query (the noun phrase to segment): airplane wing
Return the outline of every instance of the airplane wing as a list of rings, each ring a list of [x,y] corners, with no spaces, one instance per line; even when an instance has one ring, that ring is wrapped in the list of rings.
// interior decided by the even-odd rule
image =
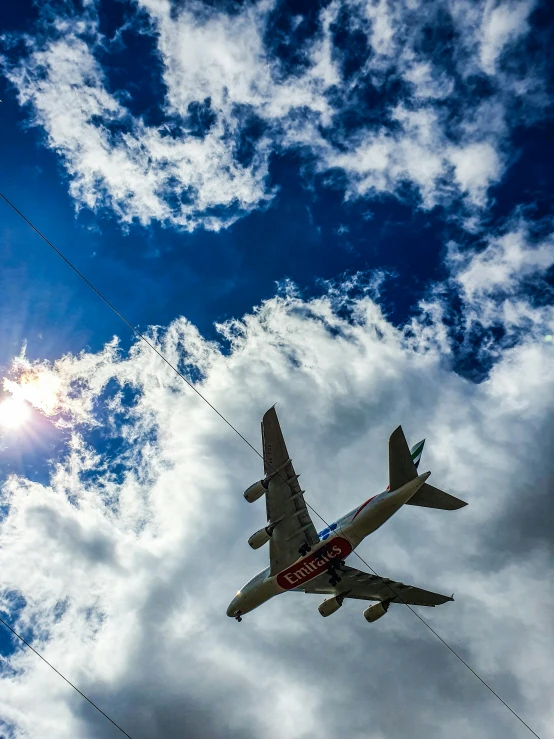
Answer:
[[[266,495],[266,505],[268,525],[276,524],[269,542],[270,558],[270,569],[272,576],[291,564],[299,557],[299,550],[303,545],[309,547],[319,543],[319,538],[306,506],[298,479],[288,453],[275,409],[271,408],[265,414],[261,423],[265,474],[272,475]]]
[[[330,586],[328,573],[318,577],[299,588],[307,593],[334,594],[342,594],[347,598],[381,601],[387,600],[391,602],[433,607],[454,600],[450,597],[377,576],[344,565],[338,569],[341,579],[337,586]]]

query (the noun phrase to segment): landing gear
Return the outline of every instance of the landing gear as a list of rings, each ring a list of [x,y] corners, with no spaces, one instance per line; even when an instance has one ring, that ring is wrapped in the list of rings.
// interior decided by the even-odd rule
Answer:
[[[242,615],[240,611],[237,611],[234,616],[237,622],[241,622],[242,620]]]
[[[302,546],[298,549],[298,553],[302,556],[305,556],[310,550],[310,546],[306,543],[305,543],[301,545]]]
[[[341,581],[341,577],[339,575],[336,570],[336,567],[331,567],[333,568],[329,568],[328,572],[330,575],[329,584],[334,587],[335,586]]]
[[[339,561],[335,562],[328,567],[327,571],[330,576],[329,583],[333,587],[337,585],[341,580],[340,573],[341,569],[345,564],[344,559]]]

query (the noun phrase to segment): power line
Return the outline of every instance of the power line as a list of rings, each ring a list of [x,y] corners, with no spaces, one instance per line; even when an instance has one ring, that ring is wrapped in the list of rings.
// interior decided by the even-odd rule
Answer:
[[[541,739],[521,717],[493,690],[488,683],[479,676],[477,672],[448,644],[445,639],[438,634],[425,619],[406,602],[400,594],[396,592],[390,584],[372,568],[370,564],[353,548],[353,554],[359,558],[371,571],[375,576],[379,578],[386,587],[388,587],[395,597],[399,598],[401,601],[442,643],[485,687],[516,717],[537,739]],[[328,528],[330,526],[317,511],[308,503],[306,504],[323,522]],[[341,529],[341,533],[349,542],[348,538]]]
[[[129,739],[133,738],[111,718],[95,703],[90,699],[43,656],[30,644],[8,624],[5,620],[0,617],[0,622],[8,629],[22,642],[30,649],[53,670],[76,691],[98,711],[107,719],[121,732]]]
[[[96,294],[128,327],[132,330],[134,334],[144,342],[216,413],[257,455],[261,456],[256,449],[210,402],[151,342],[94,286],[72,263],[65,255],[54,246],[40,230],[36,228],[30,220],[26,218],[22,212],[0,191],[0,196],[56,253]]]
[[[140,339],[146,343],[215,413],[266,463],[264,456],[250,443],[236,427],[232,425],[202,393],[137,329],[71,262],[65,255],[56,248],[38,228],[28,219],[16,207],[1,191],[0,196],[55,252],[136,335]],[[530,727],[470,666],[427,622],[423,617],[419,614],[379,575],[375,571],[361,556],[356,550],[352,551],[390,590],[441,642],[525,727],[538,739],[542,739]],[[306,505],[329,527],[325,519],[307,502]],[[273,471],[286,482],[278,470]],[[94,705],[85,695],[78,691],[85,698]]]

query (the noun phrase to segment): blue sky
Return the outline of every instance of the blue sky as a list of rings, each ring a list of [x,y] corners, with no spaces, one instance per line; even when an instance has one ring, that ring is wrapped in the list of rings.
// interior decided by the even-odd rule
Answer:
[[[242,424],[241,429],[255,442],[260,414],[276,400],[311,473],[324,489],[326,478],[315,460],[325,448],[333,480],[335,459],[351,484],[341,487],[345,502],[319,491],[339,516],[359,483],[360,438],[371,448],[401,422],[412,425],[415,436],[435,435],[435,462],[463,499],[472,480],[471,459],[486,479],[512,474],[500,506],[501,532],[482,506],[455,536],[477,536],[476,553],[450,566],[475,608],[493,608],[476,584],[490,577],[479,556],[511,566],[510,545],[530,572],[552,550],[543,527],[551,508],[543,502],[552,471],[530,475],[539,515],[520,520],[514,502],[525,466],[514,450],[528,447],[541,457],[548,450],[554,293],[552,74],[553,13],[549,4],[527,0],[416,2],[239,3],[100,0],[35,3],[23,1],[1,7],[0,139],[3,193],[142,331],[146,331]],[[143,591],[156,598],[146,559],[165,553],[174,577],[188,554],[186,525],[153,543],[171,512],[155,490],[174,488],[183,469],[194,470],[200,489],[212,492],[223,475],[221,510],[212,521],[245,578],[252,564],[234,544],[256,518],[230,510],[230,487],[250,484],[241,451],[181,396],[185,391],[137,347],[129,331],[7,205],[1,203],[0,368],[8,380],[3,397],[19,392],[32,407],[32,422],[2,435],[3,529],[7,579],[0,596],[1,610],[61,659],[70,628],[81,638],[78,654],[93,630],[100,653],[110,645],[110,623],[131,623],[138,605],[128,593],[116,613],[107,601],[120,572],[115,553],[128,542]],[[38,574],[34,592],[14,563],[28,545],[57,539],[62,530],[73,544],[60,571]],[[547,725],[548,717],[515,665],[504,663],[495,668],[510,694]],[[48,736],[39,720],[18,724],[16,680],[6,666],[6,682],[14,692],[4,707],[6,730]],[[62,723],[68,736],[102,734],[102,725],[72,706]],[[75,584],[87,567],[66,578],[79,551],[98,575],[93,603]],[[422,553],[407,524],[393,536],[392,563],[400,569],[407,561],[402,536]],[[136,655],[122,647],[119,668],[130,707],[136,699],[130,676]],[[288,681],[299,644],[287,634],[278,673]],[[208,709],[206,687],[196,697],[217,736],[225,736],[220,712]],[[207,504],[191,493],[194,503],[172,502],[199,525]],[[161,699],[152,709],[149,737],[165,732],[158,712],[175,710]],[[31,693],[40,680],[30,663],[19,664],[21,686]],[[249,648],[253,661],[263,652],[270,611]],[[404,577],[442,576],[426,558]],[[495,736],[495,712],[482,707],[483,736]],[[190,630],[199,616],[184,604],[202,579],[181,592]],[[42,378],[49,396],[30,395],[25,382]],[[214,623],[217,644],[225,655],[230,632]],[[421,736],[445,736],[430,718],[421,725]],[[157,675],[162,686],[174,667],[166,654]],[[344,365],[333,341],[355,341],[358,355],[343,347]],[[403,732],[401,717],[395,725],[380,719],[376,731]],[[111,679],[100,669],[89,680],[106,691]],[[504,429],[484,456],[488,427]],[[456,737],[470,736],[460,703]],[[196,433],[176,414],[190,412],[198,425]],[[0,647],[9,656],[14,646],[0,631]],[[172,643],[180,655],[179,629],[173,623]],[[223,511],[232,518],[231,531],[223,532]],[[63,714],[66,696],[50,698]],[[230,466],[219,469],[218,447]],[[315,685],[314,707],[326,688]],[[180,688],[195,694],[187,676]],[[312,736],[309,724],[294,736]],[[237,669],[229,655],[227,677]],[[514,584],[510,599],[524,597]],[[108,342],[119,336],[119,352]]]
[[[318,291],[317,279],[331,280],[344,273],[380,269],[392,274],[384,286],[384,306],[394,322],[404,322],[433,281],[444,279],[444,244],[453,237],[469,248],[480,244],[484,233],[499,227],[517,208],[527,208],[532,221],[550,215],[552,136],[543,101],[538,110],[523,115],[515,102],[507,122],[512,130],[502,143],[506,150],[506,172],[491,184],[486,208],[479,215],[481,228],[470,234],[455,222],[461,205],[458,201],[422,210],[420,194],[408,183],[379,197],[345,201],[345,188],[339,171],[318,175],[309,155],[302,156],[302,150],[271,151],[266,189],[278,188],[271,205],[262,211],[257,208],[229,228],[214,234],[199,227],[190,234],[152,221],[147,228],[130,223],[125,229],[109,209],[75,211],[75,202],[68,194],[67,174],[59,157],[45,143],[44,129],[30,126],[31,109],[19,106],[12,86],[4,80],[1,124],[6,194],[108,295],[118,302],[136,325],[165,324],[181,312],[209,335],[214,321],[240,315],[275,292],[275,283],[290,278],[309,296]],[[5,364],[25,339],[31,356],[53,357],[66,350],[76,351],[84,345],[96,348],[119,329],[116,318],[96,306],[96,299],[77,283],[14,215],[6,211],[3,221],[8,266],[17,271],[3,295],[10,304],[1,312],[8,317],[15,301],[12,289],[28,308],[9,329],[10,345],[2,349]],[[155,40],[145,33],[146,21],[131,3],[99,3],[97,20],[103,48],[96,49],[109,89],[125,99],[128,112],[155,125],[162,122],[165,88]],[[349,104],[339,115],[340,126],[351,134],[369,122],[379,125],[381,115],[396,99],[401,100],[400,81],[391,74],[384,89],[370,91],[366,82],[355,87],[360,106]],[[14,36],[35,29],[41,18],[33,4],[20,3],[3,9],[3,29]],[[526,46],[533,50],[529,60],[543,62],[551,31],[546,8],[537,7],[532,15],[538,38],[521,44],[520,59]],[[284,35],[286,42],[274,46],[285,74],[298,69],[290,59],[295,39]],[[449,107],[451,117],[460,116],[460,110],[484,81],[475,78]],[[307,9],[284,6],[270,14],[270,23],[285,29],[291,17]],[[449,56],[445,28],[434,27],[437,46],[429,56],[434,60]],[[300,26],[313,34],[318,30],[308,15]],[[338,18],[333,35],[344,45]],[[18,59],[16,42],[6,58]],[[58,296],[55,302],[46,298],[50,290]],[[85,320],[92,310],[95,319]],[[360,49],[358,66],[364,57]]]

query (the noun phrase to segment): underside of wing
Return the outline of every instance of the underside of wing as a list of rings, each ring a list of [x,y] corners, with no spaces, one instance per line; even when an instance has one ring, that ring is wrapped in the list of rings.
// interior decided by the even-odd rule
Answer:
[[[467,505],[466,502],[441,490],[436,488],[428,483],[424,483],[422,487],[417,492],[406,504],[410,505],[420,506],[446,510],[457,510]]]
[[[307,549],[318,543],[319,539],[305,503],[302,490],[287,450],[275,409],[271,408],[264,416],[262,422],[262,436],[265,474],[271,477],[266,494],[266,504],[268,525],[274,528],[269,542],[270,554],[270,574],[276,574],[297,560],[300,555],[299,551],[303,546]]]
[[[322,575],[300,588],[305,592],[336,595],[340,594],[347,598],[374,601],[387,601],[395,603],[433,607],[453,600],[453,597],[436,593],[371,574],[346,566],[342,566],[339,571],[341,581],[335,586],[330,585],[328,574]]]

